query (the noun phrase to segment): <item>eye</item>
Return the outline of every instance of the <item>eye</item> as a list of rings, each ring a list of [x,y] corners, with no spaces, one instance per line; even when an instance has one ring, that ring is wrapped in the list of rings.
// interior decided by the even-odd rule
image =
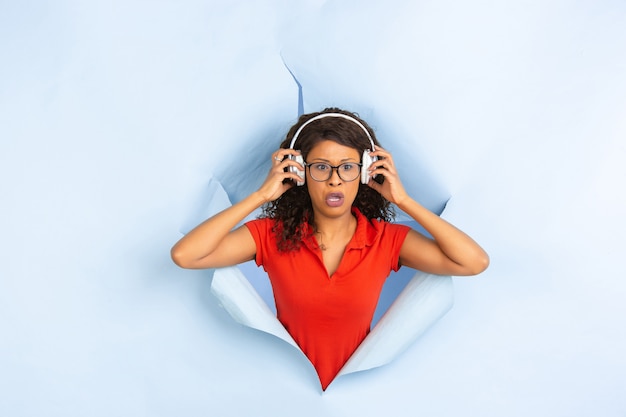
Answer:
[[[314,163],[312,166],[315,170],[323,172],[329,170],[329,165],[324,163]]]
[[[341,170],[344,171],[350,171],[356,169],[356,167],[357,165],[353,163],[345,163],[341,165]]]

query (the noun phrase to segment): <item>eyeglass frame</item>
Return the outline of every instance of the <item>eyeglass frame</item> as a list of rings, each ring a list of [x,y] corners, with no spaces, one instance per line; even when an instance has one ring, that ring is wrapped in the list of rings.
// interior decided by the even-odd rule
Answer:
[[[309,172],[313,180],[317,182],[323,182],[327,181],[332,178],[333,174],[333,170],[335,170],[338,176],[342,181],[349,182],[355,181],[359,176],[361,172],[362,167],[362,163],[347,161],[335,166],[334,166],[326,162],[316,162],[310,163],[304,162],[304,168],[309,167]],[[311,166],[317,164],[325,165],[330,167],[330,172],[327,178],[323,180],[318,180],[320,179],[315,178],[311,172]],[[340,173],[339,168],[346,164],[350,164],[358,166],[358,172],[354,178],[350,180],[347,180],[342,177]]]

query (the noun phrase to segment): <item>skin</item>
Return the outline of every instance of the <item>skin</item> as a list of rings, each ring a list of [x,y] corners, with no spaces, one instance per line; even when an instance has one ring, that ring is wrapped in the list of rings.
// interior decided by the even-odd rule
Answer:
[[[359,179],[348,182],[342,180],[334,169],[331,178],[326,181],[321,182],[313,180],[307,169],[307,176],[306,183],[311,200],[314,213],[314,221],[318,243],[322,243],[328,248],[321,253],[328,273],[332,276],[338,267],[346,247],[356,230],[357,222],[351,211],[351,206],[357,195],[359,186]],[[349,162],[360,163],[359,153],[356,149],[344,146],[332,141],[323,141],[316,145],[309,153],[307,157],[307,163],[326,162],[333,166],[337,166],[342,163]],[[330,193],[340,193],[344,196],[342,204],[337,207],[332,207],[327,204],[327,199]]]
[[[413,230],[409,232],[401,248],[399,261],[402,265],[433,274],[458,276],[479,274],[489,266],[489,258],[486,252],[470,237],[443,219],[428,210],[408,195],[399,177],[391,154],[382,148],[378,147],[370,154],[379,158],[370,168],[370,175],[382,175],[385,179],[382,185],[370,180],[369,185],[423,226],[433,238],[428,238]],[[298,180],[297,175],[284,169],[290,166],[305,168],[286,156],[300,153],[292,149],[280,149],[272,154],[272,166],[265,181],[259,189],[241,201],[210,218],[195,228],[174,245],[171,251],[172,260],[181,267],[195,269],[231,266],[254,259],[256,251],[255,242],[245,225],[233,230],[237,224],[252,212],[267,202],[273,201],[294,185],[290,182],[283,184],[284,179]],[[357,222],[350,209],[358,191],[359,179],[349,182],[342,181],[335,170],[328,181],[319,182],[312,179],[307,168],[306,184],[312,202],[316,232],[315,236],[319,243],[323,243],[327,248],[322,254],[328,272],[331,276],[338,267],[345,249],[356,229]],[[360,162],[360,156],[358,150],[327,140],[319,143],[310,151],[306,162],[327,162],[335,166],[347,161]],[[341,205],[333,207],[327,203],[328,194],[340,192],[344,197]]]

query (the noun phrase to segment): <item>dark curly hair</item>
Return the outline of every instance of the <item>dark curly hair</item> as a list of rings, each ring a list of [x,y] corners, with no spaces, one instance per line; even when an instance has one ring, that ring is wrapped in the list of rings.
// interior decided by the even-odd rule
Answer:
[[[311,200],[307,188],[294,186],[277,199],[263,206],[261,217],[276,220],[273,231],[277,235],[278,249],[282,251],[298,250],[303,240],[312,238],[311,230],[314,230],[314,218]],[[327,117],[312,122],[300,132],[294,148],[300,150],[305,160],[308,154],[317,143],[326,140],[331,140],[342,145],[354,148],[361,154],[367,149],[371,149],[371,143],[361,128],[352,121],[338,117]],[[369,220],[376,219],[390,221],[395,218],[395,213],[389,201],[369,186],[359,182],[359,189],[353,205]],[[327,108],[320,112],[301,115],[299,119],[290,129],[280,147],[288,148],[298,128],[310,119],[323,113],[341,113],[354,118],[365,126],[375,144],[380,145],[372,129],[356,114],[337,108]],[[378,176],[374,181],[383,182],[382,176]],[[310,224],[311,228],[301,227],[306,223]],[[309,230],[308,236],[305,230]]]

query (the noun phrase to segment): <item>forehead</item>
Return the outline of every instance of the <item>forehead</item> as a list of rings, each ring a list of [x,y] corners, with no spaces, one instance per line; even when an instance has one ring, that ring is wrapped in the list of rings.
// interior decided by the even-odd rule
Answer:
[[[307,160],[320,159],[333,162],[334,161],[354,160],[358,161],[360,156],[358,150],[354,148],[342,145],[336,142],[329,140],[324,140],[315,145],[308,154]]]

